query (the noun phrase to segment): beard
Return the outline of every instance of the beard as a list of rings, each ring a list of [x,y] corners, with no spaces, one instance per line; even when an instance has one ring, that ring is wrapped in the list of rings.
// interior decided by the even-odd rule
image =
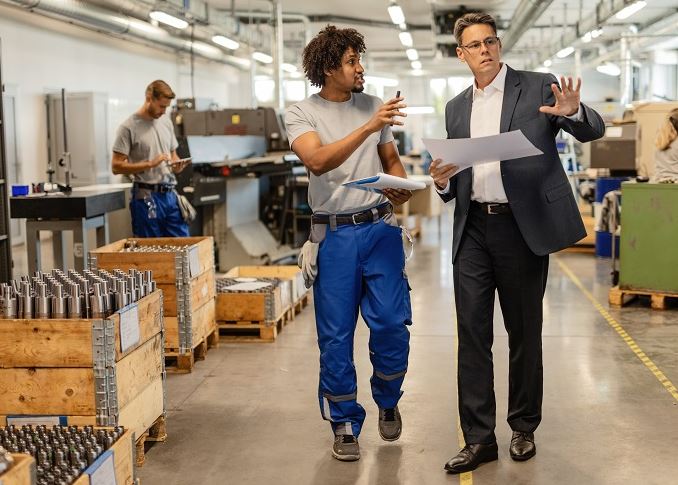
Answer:
[[[360,85],[362,86],[354,86],[351,91],[353,93],[362,93],[364,90],[364,85]]]

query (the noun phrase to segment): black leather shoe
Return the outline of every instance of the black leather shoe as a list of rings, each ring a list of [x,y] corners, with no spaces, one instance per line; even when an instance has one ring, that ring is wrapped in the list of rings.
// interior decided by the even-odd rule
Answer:
[[[455,474],[471,471],[476,469],[482,463],[494,461],[498,459],[498,451],[497,442],[490,444],[468,444],[454,457],[447,462],[444,468],[447,472]]]
[[[536,446],[534,442],[534,434],[526,432],[513,431],[510,448],[510,455],[513,460],[518,461],[526,461],[536,455]]]

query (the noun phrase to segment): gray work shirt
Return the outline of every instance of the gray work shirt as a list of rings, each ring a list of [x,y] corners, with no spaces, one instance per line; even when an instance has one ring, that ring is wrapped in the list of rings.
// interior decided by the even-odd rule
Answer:
[[[655,154],[655,172],[654,179],[657,181],[671,181],[678,182],[678,137],[664,150],[657,150]]]
[[[112,150],[117,153],[127,156],[130,163],[136,163],[152,159],[162,153],[170,153],[176,149],[178,145],[172,122],[169,116],[165,115],[157,119],[148,120],[135,113],[123,122],[118,129]],[[165,162],[157,166],[142,172],[130,175],[133,181],[154,184],[162,183],[171,184],[176,184],[176,178],[170,167]]]
[[[309,204],[313,212],[332,213],[351,213],[374,207],[388,200],[381,194],[343,187],[343,183],[355,179],[373,176],[382,171],[383,167],[376,146],[392,142],[394,138],[390,126],[386,126],[381,131],[371,134],[349,157],[342,165],[320,176],[309,174]],[[323,145],[330,144],[346,137],[352,132],[369,121],[382,103],[379,98],[363,93],[352,93],[351,99],[345,102],[335,102],[329,101],[316,94],[286,109],[285,121],[290,147],[297,138],[305,133],[312,131],[317,133]]]

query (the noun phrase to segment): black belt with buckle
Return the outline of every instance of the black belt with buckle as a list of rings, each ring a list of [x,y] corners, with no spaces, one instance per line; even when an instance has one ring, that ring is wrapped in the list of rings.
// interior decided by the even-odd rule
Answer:
[[[164,193],[170,192],[174,190],[175,186],[171,184],[152,184],[141,182],[134,182],[134,187],[144,189],[150,190],[155,192]]]
[[[372,208],[352,214],[336,214],[336,225],[344,225],[351,224],[355,225],[368,222],[375,222],[375,215]],[[393,209],[390,203],[386,203],[375,208],[376,212],[376,219],[380,218],[392,212]],[[312,214],[312,224],[330,224],[330,215],[326,214]]]
[[[493,215],[509,214],[512,212],[509,203],[492,203],[472,201],[472,205],[473,205],[481,209],[482,212],[486,214]]]

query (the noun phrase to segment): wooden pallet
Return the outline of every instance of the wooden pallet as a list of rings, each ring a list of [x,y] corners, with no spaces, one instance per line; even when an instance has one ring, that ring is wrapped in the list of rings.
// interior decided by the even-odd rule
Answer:
[[[299,314],[307,305],[308,307],[309,299],[309,293],[306,293],[303,297],[294,304],[294,314]]]
[[[631,302],[639,296],[649,296],[650,300],[651,308],[657,310],[663,310],[667,309],[667,299],[678,299],[678,293],[664,292],[646,290],[626,289],[621,289],[618,285],[609,290],[608,298],[610,305],[619,306],[623,306]]]
[[[275,342],[278,335],[285,325],[291,321],[294,310],[290,308],[283,313],[276,321],[218,321],[219,333],[221,342],[252,342],[256,343],[267,342]]]
[[[218,328],[216,328],[204,338],[188,353],[181,354],[178,349],[170,349],[165,351],[165,366],[167,371],[174,373],[188,373],[192,372],[194,366],[197,361],[205,360],[208,349],[218,347],[219,339],[219,335]]]
[[[150,443],[159,442],[164,442],[167,440],[166,423],[166,419],[164,415],[160,415],[156,420],[151,427],[136,439],[136,467],[142,467],[145,462],[146,445],[148,442],[150,447]]]

